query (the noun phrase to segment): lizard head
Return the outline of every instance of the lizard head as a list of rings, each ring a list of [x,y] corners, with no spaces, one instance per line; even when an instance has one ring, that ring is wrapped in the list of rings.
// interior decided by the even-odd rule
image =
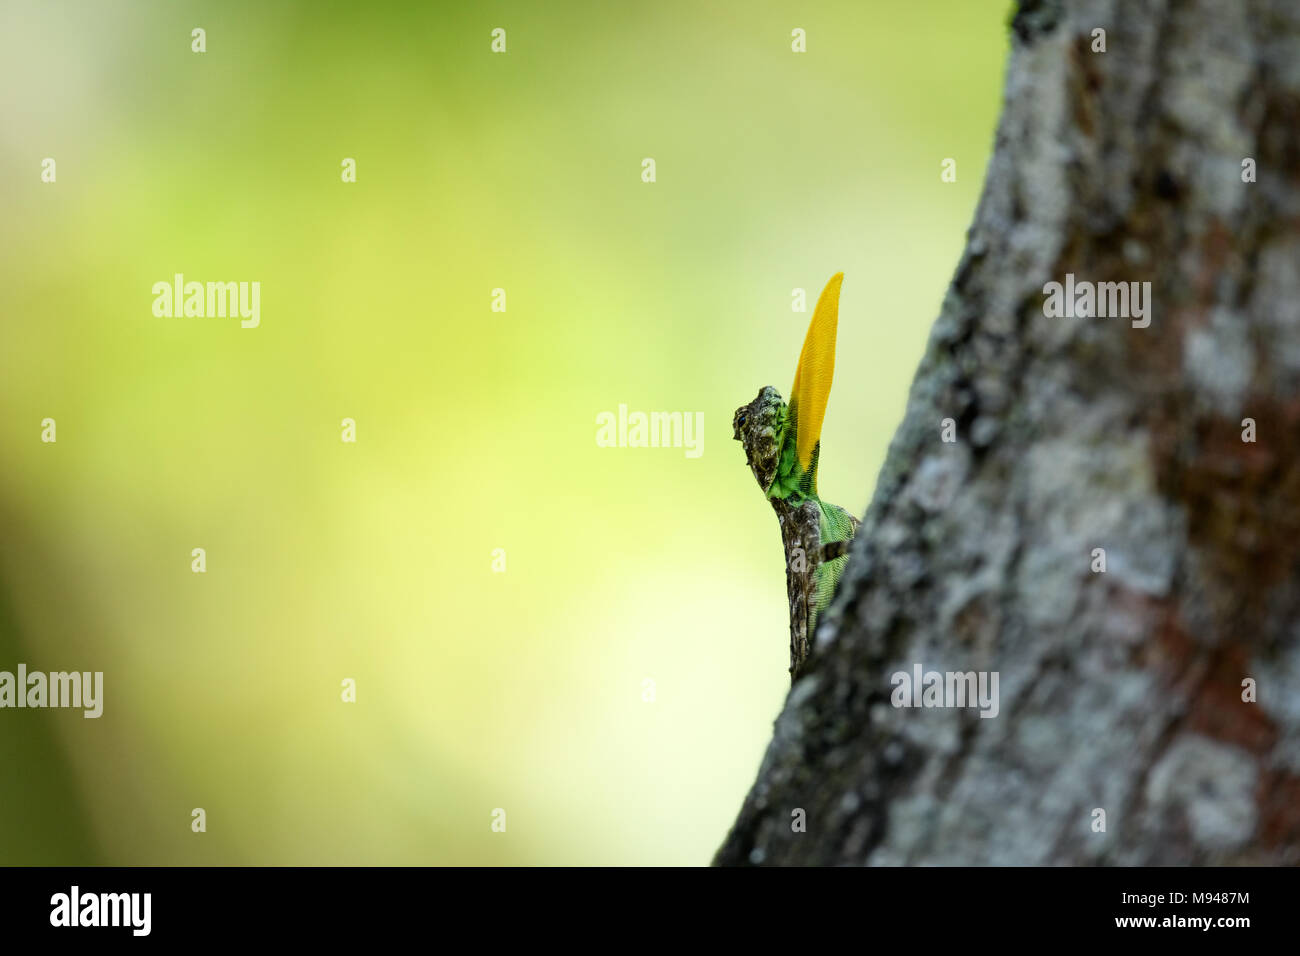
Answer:
[[[733,420],[733,437],[742,443],[749,464],[761,489],[766,493],[771,486],[779,467],[788,409],[786,403],[773,386],[764,386],[753,401],[736,410]]]
[[[829,281],[820,296],[806,334],[788,404],[772,386],[764,386],[753,401],[737,410],[733,419],[733,437],[743,443],[748,463],[765,495],[770,498],[800,503],[807,496],[816,497],[816,473],[820,447],[820,435],[833,375],[839,297],[843,274],[838,272]]]

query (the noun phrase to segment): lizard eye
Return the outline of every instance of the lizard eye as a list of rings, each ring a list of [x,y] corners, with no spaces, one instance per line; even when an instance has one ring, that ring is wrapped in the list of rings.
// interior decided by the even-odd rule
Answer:
[[[741,413],[737,418],[737,424],[740,426],[744,426],[747,418],[747,414]]]

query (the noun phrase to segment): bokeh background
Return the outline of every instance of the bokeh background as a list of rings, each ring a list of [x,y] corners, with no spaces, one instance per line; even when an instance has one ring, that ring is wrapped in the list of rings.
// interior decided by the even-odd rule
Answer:
[[[767,383],[787,393],[809,315],[791,312],[793,287],[815,297],[834,271],[844,270],[836,382],[825,423],[820,484],[825,497],[861,515],[961,247],[991,151],[1007,42],[1007,2],[589,3],[68,2],[4,0],[0,23],[0,670],[104,670],[105,712],[0,710],[0,863],[225,864],[700,864],[709,861],[750,785],[788,686],[787,616],[779,530],[731,437],[731,412]],[[260,329],[221,319],[154,318],[151,285],[182,271],[189,279],[262,282]],[[596,447],[596,414],[618,408],[704,412],[703,451]],[[489,52],[492,28],[507,29],[507,54]],[[807,54],[790,52],[792,28],[807,30]],[[42,158],[57,159],[57,183],[40,182]],[[340,182],[342,158],[356,158],[358,182]],[[57,419],[57,444],[40,442],[43,418]],[[207,30],[207,53],[190,52],[192,28]],[[190,832],[193,807],[207,810],[207,833]],[[641,182],[642,157],[657,160],[657,183]],[[340,441],[342,418],[357,420],[357,443]],[[957,182],[939,181],[944,157],[957,159]],[[194,547],[207,549],[207,573],[191,573]],[[356,679],[357,703],[340,701],[342,679]],[[507,312],[490,311],[492,289],[506,289]],[[507,832],[491,832],[493,808],[507,810]],[[494,548],[506,550],[506,573],[491,571]]]

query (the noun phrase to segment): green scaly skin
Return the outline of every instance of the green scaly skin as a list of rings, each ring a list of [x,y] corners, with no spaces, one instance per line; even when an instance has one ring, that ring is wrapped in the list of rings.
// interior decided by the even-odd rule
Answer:
[[[805,472],[799,468],[796,453],[796,429],[789,426],[788,406],[781,404],[782,427],[779,441],[781,450],[776,476],[767,492],[767,497],[784,500],[794,507],[812,499],[820,509],[820,539],[823,546],[837,542],[846,542],[851,539],[859,522],[840,506],[822,500],[817,496],[816,479],[820,443],[815,447],[810,470]],[[815,630],[817,617],[829,604],[848,560],[847,554],[819,564],[815,571],[816,601],[810,615],[808,630],[810,636]]]

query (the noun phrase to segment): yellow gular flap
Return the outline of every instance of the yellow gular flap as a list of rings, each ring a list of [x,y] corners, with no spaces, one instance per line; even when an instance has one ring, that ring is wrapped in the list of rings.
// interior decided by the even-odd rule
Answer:
[[[844,273],[837,273],[829,281],[820,295],[804,341],[791,393],[790,410],[796,426],[798,463],[805,473],[811,468],[814,451],[819,440],[833,378],[839,297]]]

